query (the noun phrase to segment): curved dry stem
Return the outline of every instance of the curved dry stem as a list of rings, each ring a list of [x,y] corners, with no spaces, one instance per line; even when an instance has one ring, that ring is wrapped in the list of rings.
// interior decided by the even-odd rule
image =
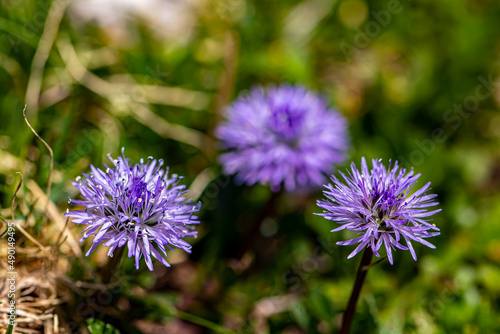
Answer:
[[[27,106],[26,104],[23,110],[23,116],[27,125],[28,125],[31,130],[35,135],[45,146],[48,149],[50,157],[50,168],[48,177],[46,195],[47,195],[47,199],[44,210],[44,223],[46,222],[47,218],[47,210],[50,198],[52,179],[54,161],[53,152],[52,148],[48,145],[44,139],[40,137],[40,136],[34,129],[30,124],[26,116],[26,112]]]
[[[20,180],[18,186],[17,186],[12,198],[11,205],[11,209],[12,221],[15,222],[15,214],[14,216],[15,208],[15,201],[17,197],[17,194],[19,190],[21,187],[23,180],[23,176],[21,172],[17,172],[15,173],[20,175]]]
[[[54,251],[60,247],[65,241],[67,238],[67,236],[63,237],[65,238],[61,240],[62,237],[67,228],[68,224],[70,220],[69,216],[66,220],[66,222],[63,229],[61,229],[61,231],[53,248],[54,248]]]

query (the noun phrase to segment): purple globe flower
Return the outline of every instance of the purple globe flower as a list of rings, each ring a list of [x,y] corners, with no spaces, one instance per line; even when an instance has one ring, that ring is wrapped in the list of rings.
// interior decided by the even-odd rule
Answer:
[[[186,202],[183,196],[187,191],[184,186],[178,184],[181,178],[176,175],[169,176],[168,170],[162,169],[163,161],[149,158],[146,164],[141,158],[140,164],[131,167],[128,159],[124,155],[115,160],[108,155],[114,166],[103,171],[91,165],[92,174],[83,174],[85,178],[78,177],[73,184],[80,192],[83,200],[69,200],[72,204],[85,206],[85,210],[67,211],[66,216],[72,217],[74,223],[88,225],[83,232],[81,242],[90,236],[94,236],[93,244],[86,254],[86,257],[102,242],[109,247],[108,256],[113,256],[114,249],[128,245],[128,257],[135,256],[135,267],[139,269],[139,261],[143,255],[149,270],[153,270],[151,255],[169,268],[171,266],[166,260],[167,255],[165,246],[173,250],[172,246],[182,249],[190,253],[191,245],[182,239],[188,236],[196,236],[197,232],[193,230],[192,224],[200,223],[192,213],[199,211],[201,204],[193,205]]]
[[[219,157],[226,174],[237,174],[236,181],[252,185],[258,182],[262,184],[270,184],[272,191],[278,191],[283,184],[286,191],[292,191],[299,187],[320,186],[332,171],[334,166],[343,162],[349,145],[347,134],[347,122],[341,114],[329,108],[324,100],[316,94],[301,87],[283,85],[265,90],[258,86],[237,99],[228,109],[227,120],[217,128],[216,135],[222,142],[223,148],[229,150]]]
[[[324,191],[327,201],[318,201],[318,206],[324,209],[324,213],[318,215],[342,225],[331,232],[335,232],[346,229],[357,232],[360,236],[350,240],[337,242],[338,245],[348,245],[359,244],[347,258],[350,259],[366,247],[370,247],[374,254],[379,257],[378,251],[384,243],[389,262],[393,264],[392,249],[397,248],[410,251],[414,259],[417,259],[411,240],[415,241],[435,249],[435,246],[423,239],[441,234],[430,230],[440,231],[435,225],[430,223],[428,217],[442,210],[427,211],[427,208],[440,204],[432,200],[438,195],[426,194],[430,186],[430,182],[418,190],[411,192],[421,174],[414,175],[413,170],[407,173],[405,169],[399,170],[398,162],[386,169],[380,160],[372,160],[373,169],[369,172],[366,161],[363,157],[361,163],[361,173],[353,162],[351,166],[351,172],[348,171],[347,176],[340,172],[346,184],[342,182],[334,176],[330,177],[334,183],[325,186],[329,191]],[[399,243],[403,238],[406,243],[407,247]]]

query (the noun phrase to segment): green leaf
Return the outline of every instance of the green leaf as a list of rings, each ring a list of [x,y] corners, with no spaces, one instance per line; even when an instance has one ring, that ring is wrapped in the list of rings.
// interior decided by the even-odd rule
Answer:
[[[7,334],[11,334],[13,333],[13,329],[14,325],[11,323],[9,323],[6,333]]]
[[[107,324],[100,320],[92,318],[88,319],[87,320],[87,325],[88,329],[91,334],[120,334],[120,332],[111,325]]]
[[[297,301],[292,308],[291,311],[293,317],[296,321],[299,326],[304,329],[307,330],[310,324],[310,320],[311,320],[307,310],[306,309],[301,301]]]

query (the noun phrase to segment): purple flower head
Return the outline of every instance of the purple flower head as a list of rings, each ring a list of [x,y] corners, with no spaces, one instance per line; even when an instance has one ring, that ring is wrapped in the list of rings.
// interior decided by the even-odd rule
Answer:
[[[413,170],[407,173],[405,169],[399,169],[397,161],[392,168],[386,168],[380,161],[372,160],[373,169],[369,172],[365,158],[361,160],[361,173],[352,162],[351,171],[347,170],[347,175],[340,173],[347,184],[343,183],[334,176],[330,177],[334,183],[326,185],[327,191],[323,191],[327,200],[317,202],[318,206],[324,209],[324,213],[318,215],[342,225],[331,232],[335,232],[345,229],[357,232],[360,236],[351,240],[337,242],[338,245],[348,245],[359,244],[356,248],[348,257],[349,260],[365,247],[370,247],[375,255],[379,257],[378,251],[384,243],[389,262],[393,264],[392,249],[397,248],[410,251],[414,259],[417,259],[411,241],[419,242],[431,248],[436,247],[423,239],[441,234],[430,230],[440,231],[435,225],[430,223],[428,217],[442,210],[427,211],[427,208],[440,204],[432,200],[438,195],[424,193],[430,188],[430,182],[418,190],[411,192],[421,174],[414,175]],[[399,243],[403,238],[406,243],[407,247]]]
[[[272,190],[277,192],[283,184],[287,192],[299,187],[319,186],[332,171],[334,166],[343,162],[349,145],[347,134],[347,122],[341,114],[329,108],[324,100],[316,94],[298,86],[283,85],[276,87],[271,87],[266,90],[258,86],[239,98],[229,107],[225,122],[217,128],[216,135],[222,142],[223,148],[229,150],[219,157],[226,174],[237,174],[236,181],[252,185],[258,182],[262,184],[270,184]]]
[[[166,266],[171,266],[166,260],[167,255],[165,246],[173,250],[171,246],[183,249],[189,253],[192,246],[182,239],[187,236],[197,236],[193,224],[200,223],[192,213],[199,211],[201,204],[193,205],[186,202],[183,196],[187,191],[184,185],[178,185],[180,178],[176,175],[169,176],[168,171],[161,168],[163,164],[162,160],[157,161],[150,157],[145,164],[142,158],[140,163],[133,166],[129,164],[129,160],[124,155],[115,160],[108,155],[114,166],[110,168],[104,164],[106,171],[91,166],[91,175],[84,174],[84,180],[80,177],[72,184],[81,192],[82,200],[69,200],[71,204],[85,206],[85,210],[68,211],[65,216],[72,217],[74,223],[88,225],[83,232],[81,242],[90,236],[94,237],[93,244],[86,254],[86,257],[102,242],[109,247],[108,256],[113,256],[114,249],[128,245],[128,257],[135,256],[135,267],[139,269],[139,261],[143,255],[149,270],[153,270],[151,255]]]

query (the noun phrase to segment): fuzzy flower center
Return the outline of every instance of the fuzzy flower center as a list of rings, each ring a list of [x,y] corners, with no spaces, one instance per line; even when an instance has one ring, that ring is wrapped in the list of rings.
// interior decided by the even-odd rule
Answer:
[[[387,187],[380,190],[376,189],[371,193],[371,204],[370,202],[369,207],[371,214],[366,217],[366,221],[370,221],[382,230],[387,230],[391,228],[386,222],[387,219],[397,219],[395,213],[402,203],[404,203],[404,193],[399,194],[401,195],[396,196],[394,191],[391,187]]]
[[[114,216],[118,223],[118,230],[133,229],[135,225],[145,224],[149,226],[156,226],[160,217],[157,215],[152,214],[153,206],[155,199],[155,193],[149,190],[148,189],[148,183],[144,182],[141,177],[141,180],[137,180],[133,185],[123,190],[122,194],[115,198],[114,201],[117,205],[114,208],[106,207],[106,215]],[[161,192],[162,187],[160,189]]]
[[[269,121],[269,127],[272,132],[278,137],[278,140],[282,141],[288,144],[295,145],[297,140],[300,135],[301,130],[303,122],[303,118],[304,112],[300,110],[295,109],[286,106],[276,109],[272,114]]]

